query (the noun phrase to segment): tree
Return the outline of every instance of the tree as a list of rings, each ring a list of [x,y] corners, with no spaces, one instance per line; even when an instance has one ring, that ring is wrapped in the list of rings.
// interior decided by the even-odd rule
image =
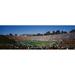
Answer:
[[[32,34],[32,36],[36,36],[36,34]]]
[[[65,32],[62,30],[61,33],[62,34]]]
[[[65,30],[64,33],[67,33]]]
[[[13,36],[12,32],[11,34],[10,32],[9,36]]]
[[[53,31],[52,34],[55,34],[57,32]]]
[[[16,33],[15,36],[18,36]]]
[[[68,32],[62,30],[61,33],[61,34],[66,33]]]
[[[38,33],[37,36],[41,36],[43,34]]]
[[[56,34],[60,34],[60,31],[58,30],[57,29]]]
[[[51,34],[49,30],[48,32],[47,32],[43,35],[50,35]]]
[[[71,33],[75,32],[75,29],[74,29],[69,32]]]

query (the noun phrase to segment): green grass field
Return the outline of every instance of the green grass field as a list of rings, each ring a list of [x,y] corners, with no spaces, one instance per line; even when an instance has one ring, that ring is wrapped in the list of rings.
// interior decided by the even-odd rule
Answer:
[[[62,42],[56,41],[35,41],[27,40],[29,41],[24,40],[26,41],[22,41],[16,42],[19,44],[17,45],[24,46],[32,47],[36,48],[34,47],[43,48],[53,48],[51,47],[57,48],[60,44]]]

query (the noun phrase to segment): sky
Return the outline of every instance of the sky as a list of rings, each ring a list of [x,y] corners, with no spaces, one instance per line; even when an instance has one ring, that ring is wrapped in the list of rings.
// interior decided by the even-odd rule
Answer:
[[[40,25],[42,26],[38,25],[29,25],[31,26],[27,25],[14,25],[16,26],[12,25],[7,25],[3,26],[5,25],[1,26],[0,24],[0,32],[1,36],[3,34],[11,34],[9,33],[16,34],[31,34],[44,33],[48,31],[54,31],[58,30],[63,31],[61,30],[65,31],[69,31],[73,29],[75,29],[75,28],[74,24],[73,26],[71,25],[66,26],[64,25],[59,26],[55,25],[56,26],[52,25],[54,26],[50,25]]]

